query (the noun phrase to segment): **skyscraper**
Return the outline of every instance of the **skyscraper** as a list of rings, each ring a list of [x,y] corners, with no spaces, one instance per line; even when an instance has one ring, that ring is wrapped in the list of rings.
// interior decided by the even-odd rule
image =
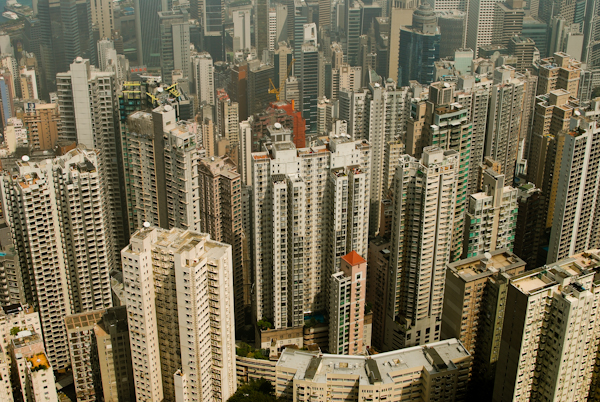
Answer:
[[[106,196],[109,204],[109,218],[115,247],[114,251],[118,256],[118,251],[126,242],[126,227],[123,223],[127,218],[126,207],[122,202],[121,195],[125,190],[123,179],[123,167],[120,161],[121,149],[118,110],[119,106],[116,96],[115,78],[113,73],[99,72],[92,67],[89,60],[78,57],[71,65],[69,72],[57,74],[58,98],[62,123],[62,139],[85,145],[88,149],[96,149],[100,151],[98,162],[102,167],[106,179],[104,183]]]
[[[189,15],[185,12],[179,11],[165,11],[159,12],[160,30],[160,62],[163,82],[168,85],[172,84],[171,74],[173,70],[181,70],[184,78],[191,78],[190,69],[190,50]]]
[[[211,105],[215,105],[214,67],[212,58],[208,52],[197,54],[192,55],[193,77],[195,85],[195,93],[198,98],[198,102],[200,105],[204,103]]]
[[[158,14],[161,10],[168,11],[162,7],[163,0],[134,0],[136,34],[137,44],[137,53],[138,65],[144,65],[148,67],[160,67],[160,23]]]
[[[521,126],[525,85],[516,73],[514,68],[507,66],[494,70],[494,84],[491,89],[486,137],[485,155],[490,157],[500,164],[502,173],[507,184],[512,184],[515,175],[515,171]]]
[[[508,46],[510,40],[513,36],[521,34],[523,26],[523,21],[525,14],[524,5],[522,0],[510,0],[506,2],[499,2],[495,4],[493,14],[493,27],[491,44],[504,46]]]
[[[437,147],[425,147],[420,161],[408,155],[403,155],[394,180],[394,214],[391,241],[391,272],[386,290],[388,294],[386,313],[384,350],[393,350],[409,346],[426,344],[440,339],[444,285],[444,273],[451,254],[455,205],[457,197],[457,178],[459,167],[459,155],[455,150],[445,151]]]
[[[317,123],[318,85],[320,77],[318,73],[319,59],[319,52],[316,46],[309,44],[305,44],[301,46],[300,68],[301,90],[301,97],[300,102],[301,106],[302,116],[305,120],[310,133],[316,133]]]
[[[510,186],[505,185],[504,175],[496,173],[491,169],[487,169],[483,175],[483,192],[469,195],[467,212],[465,216],[465,224],[463,254],[464,258],[472,257],[489,252],[501,249],[505,249],[512,252],[514,243],[517,220],[517,190]]]
[[[269,4],[268,0],[256,0],[256,23],[255,27],[256,43],[256,48],[259,58],[262,58],[263,51],[268,49],[269,23],[268,19],[269,9]]]
[[[35,308],[39,311],[49,360],[56,369],[65,368],[70,364],[69,353],[64,323],[64,315],[110,307],[112,303],[109,272],[116,267],[113,239],[110,224],[110,205],[106,197],[105,172],[97,151],[88,151],[78,148],[59,158],[38,163],[18,162],[18,174],[4,177],[2,184],[2,198],[7,210],[7,220],[11,227],[17,253],[23,269],[23,287],[27,300],[32,300]]]
[[[403,27],[400,30],[400,46],[398,68],[398,80],[401,85],[406,86],[412,80],[416,80],[424,85],[433,82],[435,69],[434,62],[439,58],[440,32],[434,11],[428,3],[424,3],[414,12],[411,26]]]
[[[144,402],[185,399],[190,401],[227,400],[236,390],[235,352],[235,326],[234,322],[232,256],[231,246],[211,240],[208,235],[177,229],[165,230],[145,226],[133,235],[129,246],[122,251],[123,271],[130,333],[136,400]]]
[[[600,171],[599,167],[600,159],[600,130],[595,121],[591,121],[581,116],[571,118],[570,130],[563,133],[564,141],[562,148],[562,157],[559,163],[560,168],[557,180],[557,187],[552,190],[556,195],[548,255],[548,264],[598,246],[599,238],[596,228],[599,221],[597,196],[600,180]]]
[[[330,276],[338,270],[341,257],[352,250],[365,255],[367,250],[369,205],[368,195],[369,147],[367,141],[352,141],[346,138],[330,139],[326,145],[298,149],[290,142],[267,143],[265,151],[252,154],[253,194],[252,199],[253,239],[261,239],[253,242],[254,257],[256,319],[270,321],[275,329],[300,326],[304,324],[304,313],[310,311],[323,311],[329,301],[326,297]]]
[[[476,58],[481,47],[492,43],[494,28],[494,18],[495,6],[498,0],[473,0],[468,3],[469,5],[467,27],[466,46],[474,51]]]
[[[245,324],[251,324],[249,319],[251,315],[251,286],[250,267],[243,263],[247,258],[243,254],[242,244],[245,237],[251,233],[245,233],[242,227],[241,177],[232,160],[227,157],[201,158],[198,165],[199,178],[198,183],[200,198],[199,197],[200,225],[202,231],[209,234],[216,241],[232,245],[232,264],[235,320],[236,324],[236,330],[242,330]]]

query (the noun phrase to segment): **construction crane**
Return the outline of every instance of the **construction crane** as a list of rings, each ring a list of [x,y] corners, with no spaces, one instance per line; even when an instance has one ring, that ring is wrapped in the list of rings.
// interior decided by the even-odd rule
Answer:
[[[281,84],[279,88],[276,87],[271,79],[269,79],[270,85],[269,91],[267,91],[271,94],[275,94],[276,96],[277,101],[280,101],[280,93],[282,90],[283,84],[282,86]],[[280,78],[280,83],[285,82],[290,74],[293,65],[295,61],[293,58],[288,66],[286,74],[282,81]]]

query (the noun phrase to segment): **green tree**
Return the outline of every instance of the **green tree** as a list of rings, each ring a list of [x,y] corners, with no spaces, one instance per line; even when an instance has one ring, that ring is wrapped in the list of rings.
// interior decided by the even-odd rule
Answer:
[[[271,383],[263,378],[256,381],[253,380],[248,383],[243,385],[237,389],[236,393],[228,399],[228,402],[274,402],[278,400],[274,395],[274,388]]]
[[[10,333],[11,336],[14,336],[18,334],[21,330],[18,326],[14,326],[16,327],[11,328]]]
[[[257,323],[258,327],[262,330],[267,330],[272,328],[273,327],[272,323],[266,320],[259,320]]]

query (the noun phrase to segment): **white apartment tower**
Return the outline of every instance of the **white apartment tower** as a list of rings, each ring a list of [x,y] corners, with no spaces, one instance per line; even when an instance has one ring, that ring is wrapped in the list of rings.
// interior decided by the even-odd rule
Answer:
[[[251,49],[251,11],[248,7],[244,9],[237,9],[232,11],[234,31],[233,44],[233,52],[249,50]]]
[[[391,266],[390,282],[388,286],[388,303],[386,307],[385,340],[385,350],[391,350],[438,341],[440,336],[446,265],[450,261],[459,168],[459,153],[453,150],[444,151],[436,146],[425,147],[420,161],[408,155],[403,155],[394,180],[394,214],[392,227]]]
[[[507,291],[506,310],[512,313],[505,316],[495,379],[493,401],[582,401],[588,399],[600,338],[600,321],[597,317],[600,306],[600,287],[594,277],[598,275],[598,265],[600,258],[596,249],[574,255],[541,268],[513,277]]]
[[[329,301],[325,297],[331,275],[339,270],[340,258],[352,250],[366,256],[368,239],[369,199],[369,171],[370,145],[365,141],[353,141],[345,137],[325,139],[323,145],[298,149],[290,142],[267,143],[264,152],[252,153],[252,178],[253,188],[252,205],[254,258],[256,318],[270,320],[276,329],[304,325],[304,314],[325,309]]]
[[[277,33],[277,13],[276,9],[270,9],[268,17],[269,24],[268,35],[268,50],[275,51],[275,46],[278,42]]]
[[[517,194],[518,190],[510,186],[505,186],[504,176],[488,168],[483,174],[483,192],[470,195],[468,202],[468,208],[465,219],[465,224],[463,252],[463,258],[468,258],[501,249],[506,249],[512,252],[513,247],[518,210]]]
[[[564,138],[564,144],[562,148],[562,159],[556,162],[555,172],[558,172],[558,184],[555,192],[556,196],[547,262],[550,263],[591,248],[597,247],[600,239],[598,232],[599,213],[600,203],[598,199],[598,192],[600,184],[600,129],[595,121],[591,121],[584,117],[578,116],[571,119],[569,132],[560,133]]]
[[[110,273],[116,266],[109,222],[109,206],[105,191],[103,168],[97,152],[76,148],[62,157],[37,163],[21,162],[17,164],[18,172],[4,176],[1,184],[3,203],[6,207],[7,220],[11,228],[15,246],[23,269],[23,286],[27,300],[32,300],[35,308],[40,314],[46,346],[46,351],[53,367],[59,369],[67,367],[70,362],[64,322],[64,315],[111,307]]]
[[[118,251],[126,244],[125,233],[127,215],[121,202],[121,195],[124,190],[122,174],[119,170],[122,164],[118,162],[119,149],[121,148],[119,122],[119,104],[116,96],[115,73],[97,71],[90,64],[89,60],[78,57],[70,66],[70,72],[57,74],[57,93],[63,130],[61,139],[76,142],[83,145],[89,149],[95,149],[99,151],[98,162],[101,166],[104,177],[105,192],[104,196],[108,201],[109,220],[115,245],[116,260],[119,261]]]
[[[501,173],[505,175],[505,182],[511,184],[514,178],[521,131],[521,126],[525,85],[512,66],[504,66],[494,71],[494,84],[491,89],[486,137],[485,154],[500,164]]]
[[[204,53],[196,54],[192,56],[193,73],[195,85],[195,92],[198,99],[198,104],[200,105],[204,103],[211,105],[215,105],[215,94],[214,71],[213,61],[211,55],[205,51]]]
[[[233,308],[233,282],[231,246],[210,240],[209,235],[178,229],[167,230],[145,226],[133,235],[129,246],[122,251],[123,269],[136,397],[137,401],[146,402],[166,400],[189,401],[225,401],[236,391],[235,346],[235,330]]]

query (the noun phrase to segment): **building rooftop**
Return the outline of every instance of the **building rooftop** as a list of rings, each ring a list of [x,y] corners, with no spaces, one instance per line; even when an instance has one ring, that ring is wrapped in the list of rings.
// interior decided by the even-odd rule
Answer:
[[[460,260],[456,262],[448,264],[448,268],[466,282],[468,282],[488,276],[498,272],[503,272],[509,269],[520,267],[524,267],[526,263],[516,255],[505,249],[495,250],[495,251]]]
[[[33,355],[26,358],[29,363],[31,364],[31,368],[34,369],[46,369],[50,368],[50,365],[47,358],[45,353],[41,352],[43,353],[37,353]]]
[[[394,382],[393,377],[396,373],[412,368],[419,369],[423,368],[431,373],[435,373],[455,369],[455,363],[471,356],[457,339],[449,339],[424,346],[417,346],[370,356],[357,356],[322,354],[311,353],[288,348],[284,350],[276,366],[297,371],[293,379],[306,380],[324,384],[334,376],[342,376],[357,381],[362,385],[368,385],[381,382],[385,384]]]
[[[366,260],[357,253],[356,251],[352,250],[351,252],[346,255],[341,257],[342,259],[352,266],[353,266],[361,264],[366,263]]]
[[[68,331],[79,331],[91,328],[98,322],[101,320],[102,316],[107,310],[103,309],[94,311],[71,315],[65,316],[65,321],[66,327]]]

